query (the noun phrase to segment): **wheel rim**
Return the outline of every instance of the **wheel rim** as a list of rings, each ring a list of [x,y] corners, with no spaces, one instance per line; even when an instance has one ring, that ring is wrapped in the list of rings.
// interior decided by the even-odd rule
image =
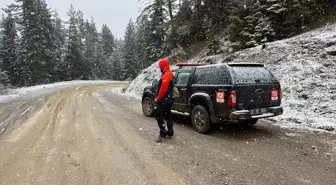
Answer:
[[[150,113],[151,115],[152,110],[152,106],[150,101],[149,100],[145,100],[144,102],[143,109],[145,113],[149,115]]]
[[[196,113],[195,111],[194,121],[196,126],[200,128],[204,128],[206,124],[206,119],[204,113],[201,111],[197,111]]]

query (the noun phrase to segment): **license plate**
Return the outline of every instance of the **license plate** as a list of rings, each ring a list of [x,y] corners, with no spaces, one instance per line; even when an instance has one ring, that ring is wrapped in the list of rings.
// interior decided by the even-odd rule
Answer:
[[[267,108],[261,108],[259,109],[254,109],[250,110],[251,115],[257,115],[267,113]]]

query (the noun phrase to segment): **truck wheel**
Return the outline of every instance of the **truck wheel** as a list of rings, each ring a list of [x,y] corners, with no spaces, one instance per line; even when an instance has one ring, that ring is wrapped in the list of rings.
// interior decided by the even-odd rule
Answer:
[[[194,128],[197,132],[204,134],[209,132],[210,130],[210,123],[211,125],[209,114],[207,110],[202,106],[199,105],[194,107],[191,116],[191,121]]]
[[[154,104],[152,100],[150,99],[152,98],[146,97],[142,100],[142,109],[145,116],[149,117],[153,117],[154,113]]]

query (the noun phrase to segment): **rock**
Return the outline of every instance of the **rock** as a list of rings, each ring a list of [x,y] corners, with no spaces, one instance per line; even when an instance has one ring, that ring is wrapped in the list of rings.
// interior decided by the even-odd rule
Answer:
[[[324,153],[324,157],[328,158],[332,158],[332,154],[330,153]]]
[[[331,126],[318,126],[320,127],[316,127],[319,129],[328,131],[332,132],[330,131],[335,131],[335,128]]]
[[[315,150],[316,148],[316,146],[312,146],[311,149]]]
[[[327,43],[326,43],[324,47],[328,48],[329,47],[334,46],[332,45],[336,45],[336,41],[332,41]]]
[[[334,56],[336,56],[336,46],[335,45],[327,48],[326,49],[327,54]]]
[[[289,118],[287,119],[290,123],[291,122],[298,124],[301,124],[303,122],[301,121],[297,118]]]
[[[336,50],[331,50],[326,52],[329,53],[327,54],[334,56],[336,56]]]
[[[307,94],[303,93],[298,97],[303,99],[306,100],[309,98]]]

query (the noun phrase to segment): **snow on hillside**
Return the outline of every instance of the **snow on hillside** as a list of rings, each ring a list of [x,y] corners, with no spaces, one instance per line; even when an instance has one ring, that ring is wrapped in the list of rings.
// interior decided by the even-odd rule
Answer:
[[[143,70],[140,75],[129,84],[122,92],[125,95],[138,98],[142,96],[142,93],[145,87],[150,86],[151,86],[154,80],[159,80],[161,73],[158,64],[159,60],[150,66],[146,69]],[[184,57],[185,59],[185,52],[180,49],[175,50],[177,51],[173,51],[172,55],[168,56],[167,59],[168,59],[170,63],[174,63],[174,64],[178,63],[185,62]],[[177,67],[171,66],[171,67],[172,70]]]
[[[292,125],[294,122],[298,126],[307,126],[313,128],[319,128],[333,131],[336,127],[336,56],[332,53],[336,51],[336,25],[328,27],[323,28],[288,39],[271,43],[263,50],[259,47],[249,49],[236,53],[232,57],[234,62],[258,62],[265,63],[267,67],[275,74],[281,82],[284,96],[283,103],[285,110],[284,115],[276,119],[280,119],[286,124]]]
[[[284,40],[268,43],[264,49],[259,46],[234,53],[229,56],[220,55],[193,59],[186,62],[191,63],[210,63],[233,62],[253,62],[264,63],[277,77],[281,82],[283,90],[283,105],[285,110],[284,115],[272,119],[277,121],[282,125],[292,127],[317,128],[331,131],[336,129],[336,32],[336,24],[309,32]],[[151,84],[154,79],[158,79],[160,75],[156,62],[144,71],[126,88],[125,93],[134,95],[141,96],[143,89],[147,86]]]
[[[160,70],[158,66],[158,62],[156,62],[149,67],[141,72],[141,73],[136,79],[132,81],[129,85],[124,91],[123,93],[124,93],[127,95],[135,97],[141,97],[143,92],[144,88],[151,85],[156,78],[158,80],[160,76]]]
[[[87,84],[101,84],[110,83],[114,81],[70,81],[68,82],[62,82],[44,85],[33,86],[31,87],[27,87],[15,89],[10,89],[6,91],[6,94],[2,95],[0,95],[0,104],[6,103],[14,99],[21,98],[28,98],[35,97],[46,94],[56,92],[60,90],[66,89],[71,87],[84,85]]]

